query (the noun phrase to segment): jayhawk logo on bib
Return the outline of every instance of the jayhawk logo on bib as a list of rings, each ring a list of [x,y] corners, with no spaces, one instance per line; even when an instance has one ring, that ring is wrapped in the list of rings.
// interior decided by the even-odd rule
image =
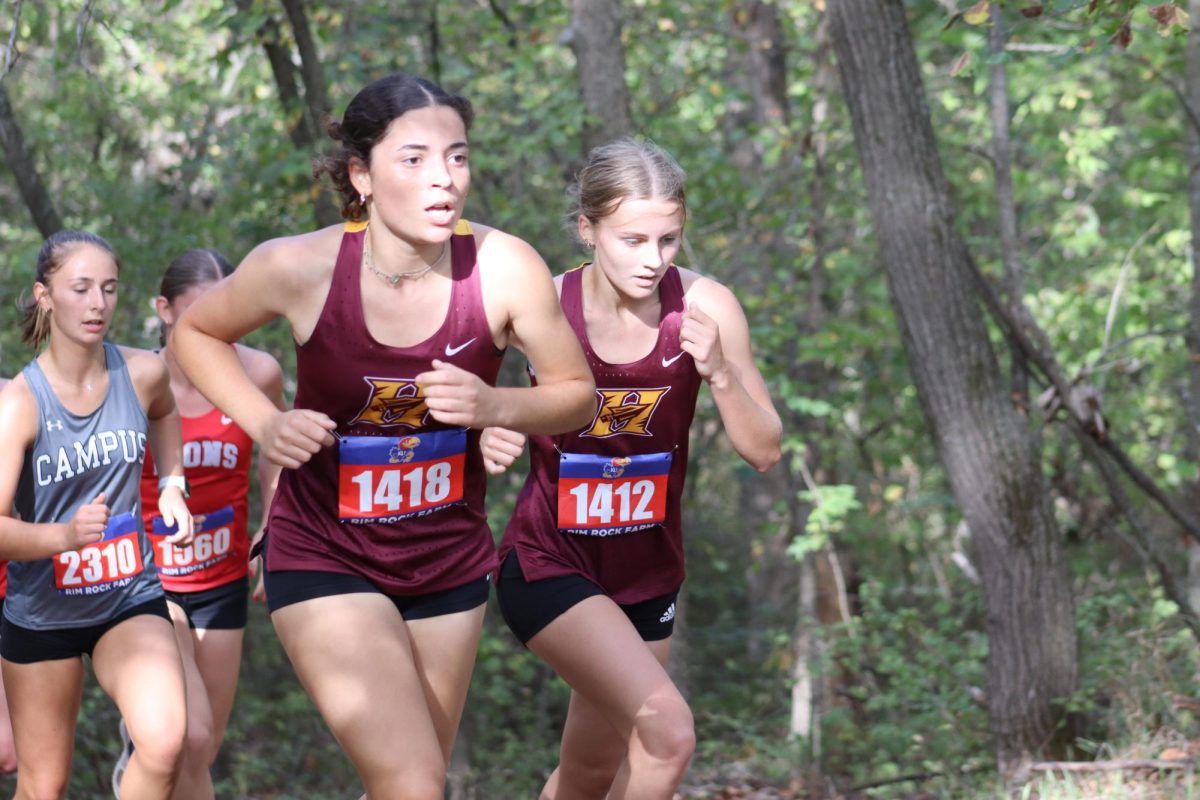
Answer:
[[[371,388],[371,393],[364,407],[348,424],[352,426],[361,423],[371,424],[382,427],[406,426],[416,428],[421,427],[428,412],[428,408],[418,385],[411,379],[403,379],[363,377]]]
[[[600,397],[600,404],[595,418],[590,426],[579,436],[601,438],[622,434],[642,436],[652,436],[649,426],[653,413],[671,387],[650,389],[598,389],[597,393]]]
[[[624,473],[627,466],[631,463],[631,459],[627,457],[614,457],[608,463],[604,465],[602,472],[604,478],[614,480],[621,477]]]
[[[390,448],[388,456],[389,463],[396,464],[407,463],[413,460],[415,450],[420,444],[420,438],[413,436],[409,436],[402,439]]]

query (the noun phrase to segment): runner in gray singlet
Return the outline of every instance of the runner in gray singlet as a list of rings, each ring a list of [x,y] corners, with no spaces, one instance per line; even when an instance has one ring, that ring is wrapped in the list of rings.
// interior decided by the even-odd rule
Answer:
[[[139,510],[139,483],[146,447],[148,424],[117,346],[104,343],[109,379],[108,393],[98,410],[87,416],[77,416],[60,404],[36,360],[31,361],[22,372],[38,404],[39,430],[22,471],[15,506],[20,518],[33,522],[68,522],[82,505],[104,492],[113,519],[124,513],[133,513],[142,568],[134,575],[98,583],[86,580],[87,564],[80,562],[72,574],[66,574],[71,565],[60,563],[68,554],[51,559],[12,562],[9,567],[10,587],[4,611],[6,618],[22,627],[40,630],[87,626],[104,622],[131,608],[163,594],[152,563],[152,555]],[[70,579],[62,589],[56,579],[56,561],[59,572]]]
[[[115,791],[128,797],[167,799],[175,786],[186,730],[186,677],[142,522],[140,476],[148,444],[162,473],[158,512],[181,526],[174,543],[190,544],[193,524],[185,500],[179,419],[165,364],[156,354],[104,342],[116,305],[120,265],[109,243],[93,233],[63,230],[48,238],[39,252],[32,300],[26,304],[21,339],[39,355],[0,392],[0,559],[10,560],[8,598],[0,629],[0,648],[17,755],[17,797],[66,797],[85,672],[82,656],[89,656],[95,677],[125,719],[133,751]]]

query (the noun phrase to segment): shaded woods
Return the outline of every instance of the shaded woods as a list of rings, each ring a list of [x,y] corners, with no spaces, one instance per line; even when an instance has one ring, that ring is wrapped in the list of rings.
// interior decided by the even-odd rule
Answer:
[[[469,216],[531,241],[557,273],[582,261],[563,220],[570,177],[588,147],[630,133],[655,139],[688,169],[690,217],[681,262],[733,286],[747,311],[761,364],[785,421],[785,462],[763,476],[741,464],[720,431],[710,396],[701,393],[685,510],[690,577],[680,606],[671,671],[695,710],[699,746],[685,787],[689,797],[982,796],[1046,772],[1045,761],[1118,762],[1114,786],[1160,768],[1153,791],[1179,792],[1200,739],[1197,641],[1200,580],[1200,282],[1194,269],[1200,213],[1200,30],[1200,0],[1151,4],[1122,0],[620,0],[433,2],[197,0],[13,2],[0,11],[0,267],[9,298],[0,308],[0,374],[13,375],[31,356],[18,340],[14,298],[29,286],[40,239],[64,225],[97,229],[123,254],[122,293],[113,339],[154,344],[151,306],[162,267],[186,247],[216,246],[236,261],[258,240],[338,221],[331,195],[311,179],[311,159],[326,147],[322,125],[367,80],[396,69],[427,75],[475,102]],[[355,778],[288,667],[262,607],[254,607],[235,715],[215,773],[220,797],[348,797]],[[568,692],[489,612],[448,791],[455,798],[531,797],[552,767]],[[103,797],[117,744],[115,711],[89,686],[78,731],[74,790]],[[502,530],[524,472],[518,467],[489,486],[492,528]],[[249,342],[294,365],[288,331],[278,323]],[[1046,779],[1044,797],[1074,779]],[[506,364],[507,381],[521,380],[521,364]]]

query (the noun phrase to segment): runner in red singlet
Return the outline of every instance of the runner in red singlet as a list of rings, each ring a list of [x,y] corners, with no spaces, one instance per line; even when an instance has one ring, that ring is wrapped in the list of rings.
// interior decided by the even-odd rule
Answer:
[[[153,510],[159,480],[151,457],[147,456],[141,481],[146,528],[153,545],[155,561],[178,638],[188,684],[188,740],[175,798],[213,798],[213,788],[209,770],[219,751],[235,697],[247,614],[249,550],[252,536],[247,512],[253,444],[249,436],[193,386],[176,362],[170,333],[177,319],[205,292],[234,271],[223,255],[213,249],[191,249],[178,256],[165,271],[155,305],[163,327],[161,355],[167,364],[182,423],[184,473],[190,488],[189,508],[193,511],[195,538],[190,546],[181,548],[167,543],[171,531]],[[238,359],[252,381],[278,408],[284,409],[281,367],[270,354],[237,344]],[[279,468],[260,456],[256,469],[265,515],[271,501]]]
[[[666,672],[677,594],[684,578],[681,506],[688,456],[688,433],[700,385],[707,382],[734,448],[754,468],[765,471],[780,459],[781,424],[751,352],[748,324],[735,295],[719,283],[671,263],[681,245],[686,214],[683,170],[655,145],[625,140],[595,149],[579,175],[576,217],[581,240],[595,252],[592,261],[557,278],[563,311],[583,346],[597,384],[594,416],[586,426],[569,434],[531,437],[531,470],[502,541],[498,596],[505,619],[518,638],[556,670],[573,688],[557,766],[541,793],[543,800],[590,798],[670,800],[689,762],[695,744],[691,711]],[[523,437],[489,428],[482,441],[488,471],[502,472],[521,451]]]
[[[266,455],[284,467],[269,518],[265,547],[267,601],[274,625],[297,673],[373,798],[442,798],[448,762],[474,664],[491,574],[498,564],[483,504],[486,477],[478,444],[479,429],[492,424],[531,433],[554,433],[580,426],[590,417],[594,383],[559,306],[549,271],[533,249],[514,236],[460,219],[470,182],[467,134],[472,115],[470,103],[420,78],[395,73],[363,88],[330,131],[341,147],[323,166],[342,194],[348,224],[268,242],[255,249],[232,277],[198,300],[174,330],[176,357],[194,383],[258,442]],[[229,343],[281,315],[290,322],[297,350],[296,409],[282,413],[245,376]],[[535,388],[495,388],[502,351],[511,344],[523,350],[540,375]]]

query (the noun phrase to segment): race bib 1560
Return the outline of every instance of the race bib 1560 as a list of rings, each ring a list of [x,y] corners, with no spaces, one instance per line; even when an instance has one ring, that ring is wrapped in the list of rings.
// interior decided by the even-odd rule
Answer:
[[[558,528],[564,532],[597,535],[612,535],[642,530],[662,523],[666,516],[666,496],[672,458],[672,452],[618,457],[564,453],[560,457],[558,487]]]
[[[343,437],[339,446],[339,521],[353,523],[390,522],[426,514],[463,501],[467,433],[464,429],[431,432],[400,437]]]
[[[127,512],[110,517],[101,540],[78,549],[60,553],[54,557],[55,584],[60,593],[67,596],[95,595],[128,585],[144,568],[139,542],[137,518],[133,513]]]
[[[151,540],[155,554],[155,562],[159,572],[170,577],[175,577],[197,573],[222,561],[229,555],[232,545],[232,530],[235,517],[234,508],[230,505],[213,512],[193,515],[194,537],[190,545],[178,546],[169,542],[165,539],[178,532],[178,524],[167,526],[161,516],[156,516],[152,519]]]

